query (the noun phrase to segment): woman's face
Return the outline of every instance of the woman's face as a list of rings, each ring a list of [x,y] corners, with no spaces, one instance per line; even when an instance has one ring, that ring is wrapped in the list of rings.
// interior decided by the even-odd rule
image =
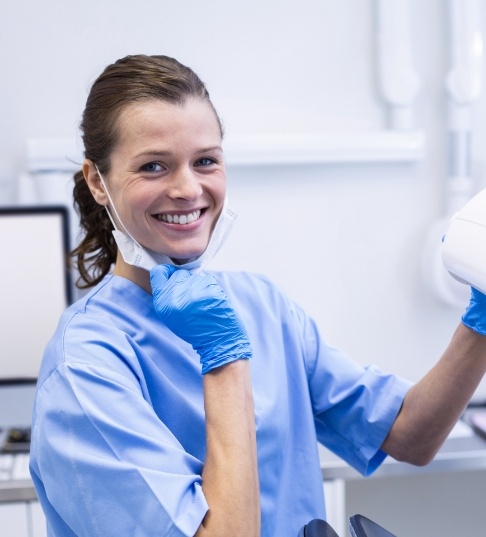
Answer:
[[[226,191],[226,177],[222,150],[220,125],[210,104],[199,99],[190,99],[183,105],[173,105],[157,100],[131,104],[122,112],[118,124],[119,140],[110,158],[110,171],[104,178],[123,225],[133,237],[143,246],[151,250],[168,256],[180,263],[188,261],[201,255],[207,247],[210,236],[223,205]]]

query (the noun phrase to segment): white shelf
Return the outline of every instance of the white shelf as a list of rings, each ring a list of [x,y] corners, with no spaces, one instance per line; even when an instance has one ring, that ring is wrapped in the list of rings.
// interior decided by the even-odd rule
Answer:
[[[251,166],[293,164],[343,163],[388,162],[410,162],[417,161],[423,158],[425,151],[425,137],[423,131],[412,131],[385,130],[361,133],[322,134],[310,135],[299,134],[287,135],[258,135],[243,137],[230,137],[223,142],[226,161],[229,166]]]
[[[27,140],[26,145],[26,171],[30,173],[47,173],[58,172],[60,173],[67,172],[71,173],[80,170],[84,159],[80,139],[66,137],[62,138],[57,138],[32,138]]]
[[[425,151],[425,137],[423,131],[411,130],[407,131],[393,130],[385,130],[359,133],[319,134],[286,134],[242,136],[228,137],[223,143],[227,165],[235,167],[258,166],[318,164],[325,163],[360,163],[413,162],[423,158]],[[49,138],[45,139],[29,139],[27,145],[27,171],[33,173],[58,171],[63,172],[71,172],[79,169],[83,159],[79,141],[71,138]]]

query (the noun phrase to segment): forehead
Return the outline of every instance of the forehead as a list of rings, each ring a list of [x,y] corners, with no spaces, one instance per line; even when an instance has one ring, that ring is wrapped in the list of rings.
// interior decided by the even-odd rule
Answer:
[[[211,137],[221,139],[221,130],[219,121],[214,110],[209,102],[199,99],[192,98],[181,104],[174,104],[159,100],[146,100],[130,104],[123,109],[119,116],[117,124],[117,137],[120,144],[131,140],[154,137],[175,138],[185,135]]]

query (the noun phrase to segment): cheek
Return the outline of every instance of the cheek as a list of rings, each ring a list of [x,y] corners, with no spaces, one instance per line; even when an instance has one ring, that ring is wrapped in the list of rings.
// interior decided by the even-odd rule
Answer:
[[[139,185],[128,188],[121,192],[119,201],[124,209],[127,213],[132,213],[140,211],[145,211],[157,197],[160,193],[156,192],[156,189],[148,185],[143,186],[139,184]]]
[[[213,187],[213,196],[217,203],[222,205],[224,201],[224,199],[226,195],[226,182],[225,178],[222,178],[222,179],[216,182]]]

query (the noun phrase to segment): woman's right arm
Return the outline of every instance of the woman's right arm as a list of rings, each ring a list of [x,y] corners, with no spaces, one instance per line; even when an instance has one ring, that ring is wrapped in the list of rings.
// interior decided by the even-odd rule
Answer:
[[[151,270],[151,281],[155,307],[158,314],[172,331],[191,344],[199,354],[202,366],[206,425],[206,458],[202,475],[202,486],[209,508],[196,534],[197,537],[216,537],[230,535],[234,537],[260,537],[260,505],[254,411],[249,362],[251,349],[246,332],[224,293],[212,276],[191,275],[185,270],[174,271],[174,267],[160,266]]]
[[[202,480],[202,486],[209,508],[196,536],[207,536],[258,537],[260,533],[260,506],[256,448],[254,409],[248,360],[238,360],[209,371],[204,377],[204,390],[206,421],[207,451]]]

